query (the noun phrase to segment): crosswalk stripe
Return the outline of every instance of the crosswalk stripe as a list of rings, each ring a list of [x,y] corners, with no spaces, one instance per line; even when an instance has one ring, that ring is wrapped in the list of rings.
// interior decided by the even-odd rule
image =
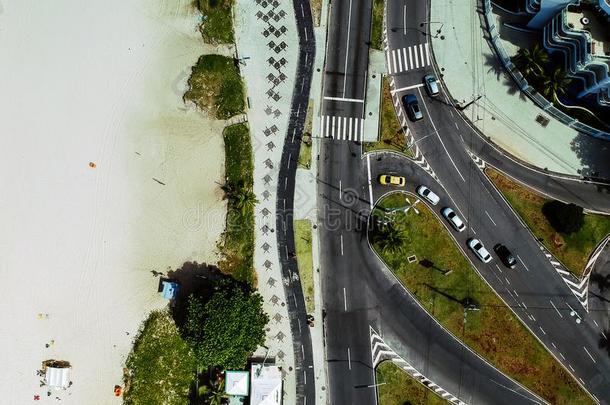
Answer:
[[[414,64],[412,54],[412,48],[410,47],[408,48],[409,54],[409,64],[411,68],[412,70],[414,66]]]
[[[416,47],[413,52],[414,53],[415,61],[415,68],[419,68],[419,61],[417,49]]]
[[[331,132],[331,136],[334,140],[335,136],[335,121],[336,117],[334,116],[332,116]]]
[[[347,139],[347,127],[348,117],[344,117],[343,120],[343,128],[342,135],[343,133],[342,139]]]
[[[360,121],[360,128],[359,141],[363,141],[364,131],[364,118],[361,118]]]
[[[349,134],[353,133],[352,132],[352,119],[350,116],[349,121]]]
[[[430,65],[430,58],[429,45],[426,41],[425,46],[426,57],[427,65]]]
[[[392,74],[392,69],[390,56],[390,52],[386,52],[387,62],[388,70],[388,74]]]
[[[394,71],[397,72],[396,67],[396,50],[393,50],[392,53],[392,57],[393,61]]]
[[[421,44],[419,45],[420,57],[422,68],[424,65],[424,57],[423,48],[423,44]]]
[[[405,70],[409,70],[409,68],[407,56],[407,50],[408,49],[404,48],[402,50],[404,62],[405,68]]]
[[[320,136],[330,138],[337,140],[354,141],[362,141],[364,132],[364,118],[352,117],[335,116],[321,115]]]
[[[329,135],[329,129],[330,121],[330,117],[326,116],[326,130],[324,136],[328,137]]]
[[[402,62],[401,51],[402,50],[398,49],[398,71],[403,71],[402,66]],[[405,70],[407,70],[406,68]]]

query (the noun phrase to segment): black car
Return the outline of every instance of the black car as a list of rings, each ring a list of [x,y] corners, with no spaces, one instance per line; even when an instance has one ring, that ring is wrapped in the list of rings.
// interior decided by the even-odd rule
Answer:
[[[402,97],[402,102],[407,114],[412,121],[416,121],[422,119],[423,115],[419,107],[417,97],[413,94],[407,94]]]
[[[517,265],[517,260],[511,252],[505,245],[501,244],[497,244],[494,248],[496,253],[505,266],[512,269]]]

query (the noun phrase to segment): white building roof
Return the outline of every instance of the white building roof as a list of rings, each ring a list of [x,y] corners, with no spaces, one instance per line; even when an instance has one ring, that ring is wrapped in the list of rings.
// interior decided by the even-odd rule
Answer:
[[[282,374],[280,368],[274,365],[252,364],[251,371],[251,386],[250,405],[282,405],[282,385],[283,387]]]
[[[249,390],[249,371],[232,371],[230,370],[225,372],[225,392],[230,395],[241,396],[248,396]]]
[[[45,375],[45,382],[47,386],[54,388],[68,388],[70,381],[70,367],[61,368],[51,367],[47,367]]]

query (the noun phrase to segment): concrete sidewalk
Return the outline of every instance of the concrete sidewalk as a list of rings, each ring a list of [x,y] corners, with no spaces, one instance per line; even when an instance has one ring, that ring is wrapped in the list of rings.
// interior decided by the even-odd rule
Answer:
[[[235,31],[238,57],[241,63],[240,69],[246,83],[248,99],[248,116],[254,161],[254,191],[259,201],[255,209],[255,240],[254,263],[258,283],[257,288],[264,300],[263,306],[270,319],[266,329],[265,347],[261,347],[255,352],[255,356],[272,360],[281,367],[284,378],[284,391],[283,402],[289,404],[296,403],[295,355],[288,311],[288,306],[275,231],[278,182],[278,176],[285,136],[287,132],[298,57],[299,43],[292,2],[279,2],[274,6],[268,2],[257,2],[250,0],[237,0],[235,6]]]
[[[610,153],[610,143],[581,134],[552,118],[521,93],[510,77],[504,70],[487,40],[488,34],[478,0],[431,0],[430,21],[436,22],[430,26],[433,33],[440,28],[442,32],[431,39],[434,56],[446,87],[457,105],[465,106],[464,113],[480,132],[515,157],[532,165],[555,172],[577,176],[589,176],[598,173],[597,177],[610,179],[610,167],[607,163]],[[539,123],[540,118],[549,120],[545,127]]]

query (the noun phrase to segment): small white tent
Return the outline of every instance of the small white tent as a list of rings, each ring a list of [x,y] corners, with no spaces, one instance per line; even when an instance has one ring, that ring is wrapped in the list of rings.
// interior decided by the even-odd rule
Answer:
[[[54,364],[50,365],[46,365],[45,370],[45,382],[47,386],[57,389],[67,389],[70,385],[70,374],[71,368],[69,365],[59,364]]]

